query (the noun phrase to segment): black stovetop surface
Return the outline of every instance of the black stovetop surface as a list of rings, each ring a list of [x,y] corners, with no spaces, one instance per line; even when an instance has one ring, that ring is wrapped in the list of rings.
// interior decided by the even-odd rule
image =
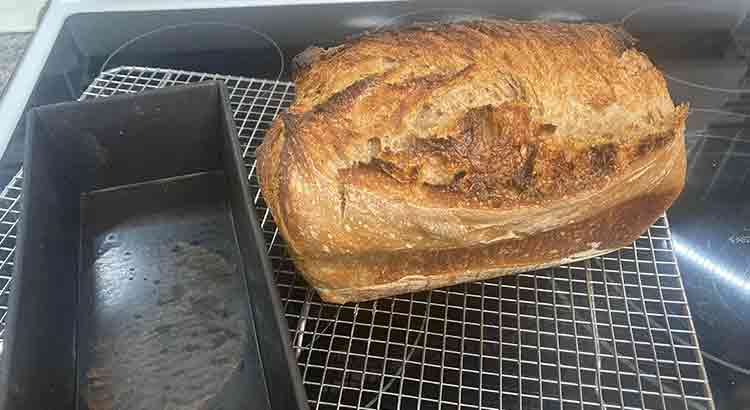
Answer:
[[[688,171],[685,189],[668,213],[683,281],[716,405],[720,409],[737,409],[750,407],[750,349],[747,342],[750,338],[750,118],[727,117],[711,122],[704,132],[688,136]],[[750,94],[742,94],[730,99],[722,108],[750,115]]]
[[[689,101],[692,108],[720,110],[749,115],[745,117],[720,113],[692,115],[686,135],[688,150],[688,171],[685,189],[668,213],[688,300],[717,408],[721,409],[750,408],[750,284],[750,92],[718,92],[681,84],[669,80],[676,102]],[[667,51],[662,62],[659,58],[659,47],[645,50],[665,71],[679,78],[699,66],[701,75],[690,80],[714,86],[734,81],[733,87],[743,87],[742,73],[748,62],[742,55],[744,33],[739,29],[734,37],[721,34],[698,39],[690,38],[685,41],[696,46],[678,45]],[[0,168],[7,170],[0,183],[4,184],[20,166],[23,140],[15,137],[0,163]],[[75,98],[76,88],[54,94],[54,87],[47,87],[50,98],[40,99],[49,102]],[[737,79],[726,78],[728,66],[741,68]],[[67,84],[62,76],[42,79],[52,84]],[[233,73],[216,66],[212,72]],[[65,75],[80,75],[75,68]],[[726,48],[735,50],[727,55]],[[703,121],[694,121],[700,116]],[[682,55],[674,50],[686,52]]]

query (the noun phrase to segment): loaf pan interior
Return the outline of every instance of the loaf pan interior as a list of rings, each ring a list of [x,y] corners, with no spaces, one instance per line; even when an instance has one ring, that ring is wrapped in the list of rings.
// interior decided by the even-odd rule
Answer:
[[[125,409],[164,408],[231,409],[247,408],[302,409],[306,404],[288,342],[260,233],[249,205],[246,174],[221,84],[204,83],[194,86],[160,90],[136,95],[49,106],[33,110],[28,123],[29,142],[24,165],[24,204],[11,313],[2,375],[9,387],[2,391],[3,408]]]

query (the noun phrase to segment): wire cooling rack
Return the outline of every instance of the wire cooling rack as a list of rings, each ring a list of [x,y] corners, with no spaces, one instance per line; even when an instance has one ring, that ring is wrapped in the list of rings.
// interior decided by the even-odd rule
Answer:
[[[322,302],[293,267],[270,214],[259,193],[255,167],[255,150],[274,117],[288,107],[295,95],[292,83],[153,68],[122,67],[104,72],[83,93],[82,100],[212,79],[226,82],[258,212],[274,269],[293,345],[310,404],[312,409],[573,409],[714,409],[713,402],[672,244],[667,218],[663,217],[630,246],[608,255],[556,268],[358,304],[335,305]],[[0,194],[0,308],[5,318],[15,245],[16,224],[20,215],[21,171]]]

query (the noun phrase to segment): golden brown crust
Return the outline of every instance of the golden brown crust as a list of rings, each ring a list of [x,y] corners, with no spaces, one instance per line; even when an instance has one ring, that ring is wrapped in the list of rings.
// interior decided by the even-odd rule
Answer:
[[[452,24],[424,25],[401,31],[366,35],[334,49],[309,51],[306,63],[296,74],[297,98],[288,113],[275,121],[257,155],[262,191],[299,267],[324,298],[333,301],[361,300],[557,263],[572,255],[625,245],[643,231],[674,199],[684,184],[684,152],[683,131],[687,108],[673,105],[662,76],[646,57],[630,47],[631,39],[616,27],[594,24],[528,23],[506,21],[482,21]]]
[[[469,281],[487,279],[504,275],[558,265],[607,253],[631,243],[664,212],[679,194],[684,183],[685,165],[684,144],[678,144],[657,159],[669,163],[668,174],[662,177],[662,182],[643,191],[636,198],[606,209],[579,222],[569,224],[528,237],[508,239],[475,247],[374,253],[349,257],[335,257],[323,260],[306,260],[303,269],[313,272],[321,272],[326,279],[325,283],[312,280],[324,300],[337,303],[375,299],[411,291],[419,291]],[[363,281],[350,273],[361,270],[363,266],[367,267],[368,274]],[[331,281],[336,287],[329,289],[326,285]]]

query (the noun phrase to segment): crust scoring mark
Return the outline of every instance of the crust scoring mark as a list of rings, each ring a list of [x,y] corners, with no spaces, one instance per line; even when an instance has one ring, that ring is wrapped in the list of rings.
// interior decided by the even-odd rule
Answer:
[[[340,214],[342,222],[345,220],[345,214],[347,202],[347,192],[346,185],[342,182],[339,186],[340,204]]]
[[[394,102],[394,124],[404,120],[396,117],[414,114],[415,135],[377,136],[367,137],[366,128],[338,140],[336,147],[349,145],[360,155],[338,170],[341,217],[346,215],[346,187],[369,190],[399,198],[417,191],[428,192],[429,199],[459,199],[464,204],[495,207],[553,198],[595,183],[596,179],[619,172],[631,162],[663,145],[674,136],[674,132],[665,132],[662,139],[653,139],[651,135],[629,142],[619,136],[593,135],[589,143],[574,135],[566,142],[560,132],[569,132],[570,125],[543,118],[542,99],[537,90],[523,78],[499,72],[494,81],[471,82],[487,70],[474,60],[477,49],[467,47],[452,57],[430,64],[410,65],[403,62],[404,56],[393,55],[382,61],[358,50],[398,43],[408,50],[418,40],[429,44],[444,37],[428,27],[416,27],[409,31],[364,37],[331,50],[310,49],[302,81],[313,85],[314,102],[300,118],[322,124],[333,120],[345,129],[352,120],[349,110],[356,105],[359,113],[378,108],[365,100],[375,95],[379,104],[387,104],[390,98],[399,95],[401,106]],[[606,52],[624,53],[633,45],[633,40],[624,31],[604,25],[589,25],[580,30],[561,24],[556,29],[560,34],[554,41],[570,38],[575,41],[603,40],[594,44]],[[550,29],[544,25],[489,21],[447,25],[461,38],[492,41],[500,37],[513,41],[527,41],[514,36],[516,26],[523,24],[528,32],[540,36]],[[343,81],[333,81],[312,67],[331,65],[335,61],[356,64],[359,75]],[[450,127],[453,121],[460,125],[447,134],[431,134],[433,128]],[[489,98],[487,105],[465,109],[483,98]],[[450,104],[442,104],[439,96],[451,92]],[[591,107],[598,108],[597,101],[584,99]],[[364,138],[353,144],[346,141],[359,136]],[[320,87],[321,81],[326,82],[327,91]],[[592,98],[602,94],[593,91]]]

